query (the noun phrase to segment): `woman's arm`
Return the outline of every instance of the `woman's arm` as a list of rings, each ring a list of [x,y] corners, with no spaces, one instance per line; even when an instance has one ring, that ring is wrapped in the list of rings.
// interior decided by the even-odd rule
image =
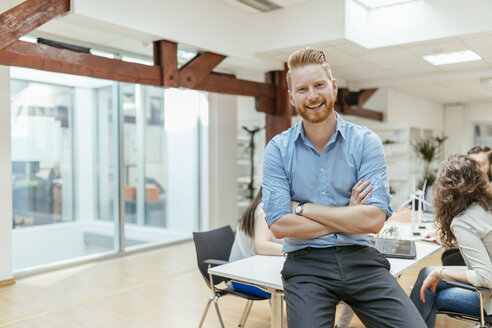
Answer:
[[[426,278],[423,283],[420,292],[420,297],[423,303],[425,303],[425,292],[429,286],[432,286],[431,291],[434,292],[438,283],[440,279],[445,279],[457,281],[465,283],[470,284],[466,274],[466,270],[462,270],[450,269],[442,267],[443,268],[432,270]]]
[[[451,227],[454,234],[461,253],[469,267],[466,273],[468,279],[472,285],[491,288],[492,286],[492,261],[486,248],[482,240],[476,231],[481,231],[482,228],[485,232],[486,227],[480,227],[478,222],[470,216],[464,216],[458,220],[456,218]],[[474,229],[469,225],[474,223]]]
[[[271,232],[266,223],[265,218],[265,214],[262,210],[255,220],[255,234],[254,243],[255,253],[261,255],[282,255],[282,244],[271,240],[272,236]]]

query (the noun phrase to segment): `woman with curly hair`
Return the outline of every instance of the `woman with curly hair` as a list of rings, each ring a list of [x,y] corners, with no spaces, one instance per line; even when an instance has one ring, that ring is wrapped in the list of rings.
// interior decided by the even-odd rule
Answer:
[[[476,160],[467,155],[454,155],[442,164],[433,187],[433,194],[435,214],[435,220],[441,240],[446,247],[459,247],[467,266],[459,267],[428,267],[421,270],[410,297],[420,312],[428,327],[434,327],[437,310],[455,311],[480,316],[480,305],[478,296],[475,292],[447,285],[442,279],[453,280],[479,286],[492,288],[492,189],[490,189],[487,177]],[[486,313],[492,314],[492,294],[484,294],[484,309]]]

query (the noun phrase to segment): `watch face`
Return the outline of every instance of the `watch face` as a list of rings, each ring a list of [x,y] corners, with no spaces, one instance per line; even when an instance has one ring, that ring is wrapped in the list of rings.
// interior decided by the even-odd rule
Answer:
[[[302,211],[302,205],[300,204],[298,205],[297,205],[295,209],[295,213],[296,215],[300,215]]]

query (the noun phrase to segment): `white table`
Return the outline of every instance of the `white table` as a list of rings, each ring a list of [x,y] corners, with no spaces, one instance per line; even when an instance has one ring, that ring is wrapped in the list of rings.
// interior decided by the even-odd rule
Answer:
[[[283,286],[280,272],[283,266],[285,258],[281,256],[269,256],[258,255],[209,269],[209,273],[215,275],[225,277],[240,282],[257,286],[272,293],[271,306],[271,328],[282,328],[283,294]],[[414,266],[420,261],[426,258],[439,250],[441,246],[436,244],[420,241],[416,242],[417,254],[416,259],[388,259],[391,264],[391,273],[396,277],[400,276],[404,271]]]

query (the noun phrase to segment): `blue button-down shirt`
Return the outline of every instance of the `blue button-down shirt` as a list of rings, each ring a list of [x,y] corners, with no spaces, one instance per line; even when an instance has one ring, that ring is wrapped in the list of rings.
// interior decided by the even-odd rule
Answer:
[[[372,195],[365,204],[380,207],[389,217],[392,212],[389,204],[391,199],[386,174],[386,163],[382,144],[378,136],[368,128],[359,126],[345,121],[337,114],[337,122],[336,131],[320,154],[306,137],[301,122],[273,138],[269,143],[265,151],[263,175],[263,208],[266,214],[266,221],[269,226],[285,215],[291,213],[291,200],[306,202],[329,206],[348,206],[352,189],[359,179],[370,179],[373,187]],[[284,238],[283,252],[289,252],[310,246],[319,248],[354,244],[372,246],[367,234],[332,233],[319,238],[305,239]]]

